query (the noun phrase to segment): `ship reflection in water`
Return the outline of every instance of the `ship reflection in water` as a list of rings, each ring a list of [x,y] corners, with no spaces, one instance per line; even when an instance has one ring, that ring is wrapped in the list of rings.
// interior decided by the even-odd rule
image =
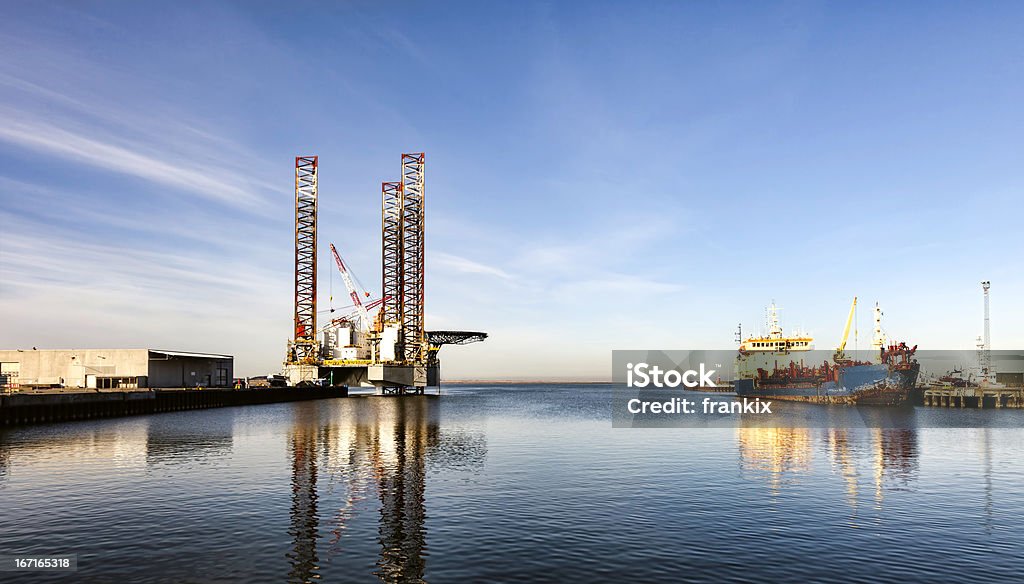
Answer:
[[[777,495],[793,482],[799,481],[802,476],[821,475],[821,470],[815,468],[814,452],[824,453],[831,473],[840,476],[844,482],[848,504],[855,510],[862,501],[864,488],[868,485],[875,504],[881,507],[886,491],[911,489],[917,474],[919,452],[916,429],[873,429],[740,427],[738,431],[737,441],[743,469],[763,474],[773,495]]]
[[[290,434],[290,453],[292,460],[292,495],[290,535],[293,543],[288,556],[291,566],[288,581],[307,582],[320,579],[321,565],[344,553],[345,538],[362,511],[368,511],[371,496],[378,500],[377,540],[380,547],[374,575],[387,582],[418,582],[423,580],[426,559],[425,504],[424,498],[428,458],[432,464],[464,467],[482,463],[486,451],[483,440],[472,435],[458,434],[444,441],[439,426],[439,401],[429,396],[398,398],[371,398],[343,411],[328,424],[317,423],[318,409],[297,409],[295,424]],[[335,504],[326,506],[319,493],[322,489],[334,494]]]

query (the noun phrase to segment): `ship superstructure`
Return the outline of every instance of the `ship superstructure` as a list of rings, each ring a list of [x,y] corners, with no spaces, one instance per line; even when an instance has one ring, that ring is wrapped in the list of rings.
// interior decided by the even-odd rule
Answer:
[[[762,335],[753,335],[741,341],[739,348],[740,353],[766,353],[800,351],[808,351],[813,350],[813,337],[801,330],[792,335],[784,334],[778,315],[778,309],[774,301],[767,308],[766,325],[767,333]]]

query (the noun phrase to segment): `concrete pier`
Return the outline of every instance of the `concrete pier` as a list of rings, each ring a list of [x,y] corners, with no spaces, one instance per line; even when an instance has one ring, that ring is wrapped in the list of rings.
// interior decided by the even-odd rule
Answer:
[[[61,390],[0,394],[0,425],[32,424],[120,416],[147,414],[194,409],[344,397],[348,397],[348,388],[343,386],[329,387],[222,389],[168,389],[65,391]]]
[[[923,402],[924,406],[943,407],[1009,408],[1024,408],[1024,387],[1006,387],[1002,388],[994,387],[926,387],[923,392]]]

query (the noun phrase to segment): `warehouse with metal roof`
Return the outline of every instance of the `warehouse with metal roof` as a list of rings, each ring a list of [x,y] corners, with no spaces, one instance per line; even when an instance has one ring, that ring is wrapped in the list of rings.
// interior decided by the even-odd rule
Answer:
[[[109,389],[177,387],[229,387],[233,378],[233,356],[229,355],[153,349],[17,349],[13,350],[0,350],[0,387],[9,390],[44,387],[67,387]]]

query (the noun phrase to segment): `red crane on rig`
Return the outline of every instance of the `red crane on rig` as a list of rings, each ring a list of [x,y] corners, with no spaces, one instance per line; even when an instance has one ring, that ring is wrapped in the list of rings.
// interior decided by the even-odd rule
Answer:
[[[332,242],[330,248],[336,264],[358,314],[360,319],[360,328],[364,332],[369,331],[369,320],[367,307],[363,305],[357,288],[345,264]],[[384,299],[377,301],[379,305]],[[370,293],[365,293],[368,297]]]

